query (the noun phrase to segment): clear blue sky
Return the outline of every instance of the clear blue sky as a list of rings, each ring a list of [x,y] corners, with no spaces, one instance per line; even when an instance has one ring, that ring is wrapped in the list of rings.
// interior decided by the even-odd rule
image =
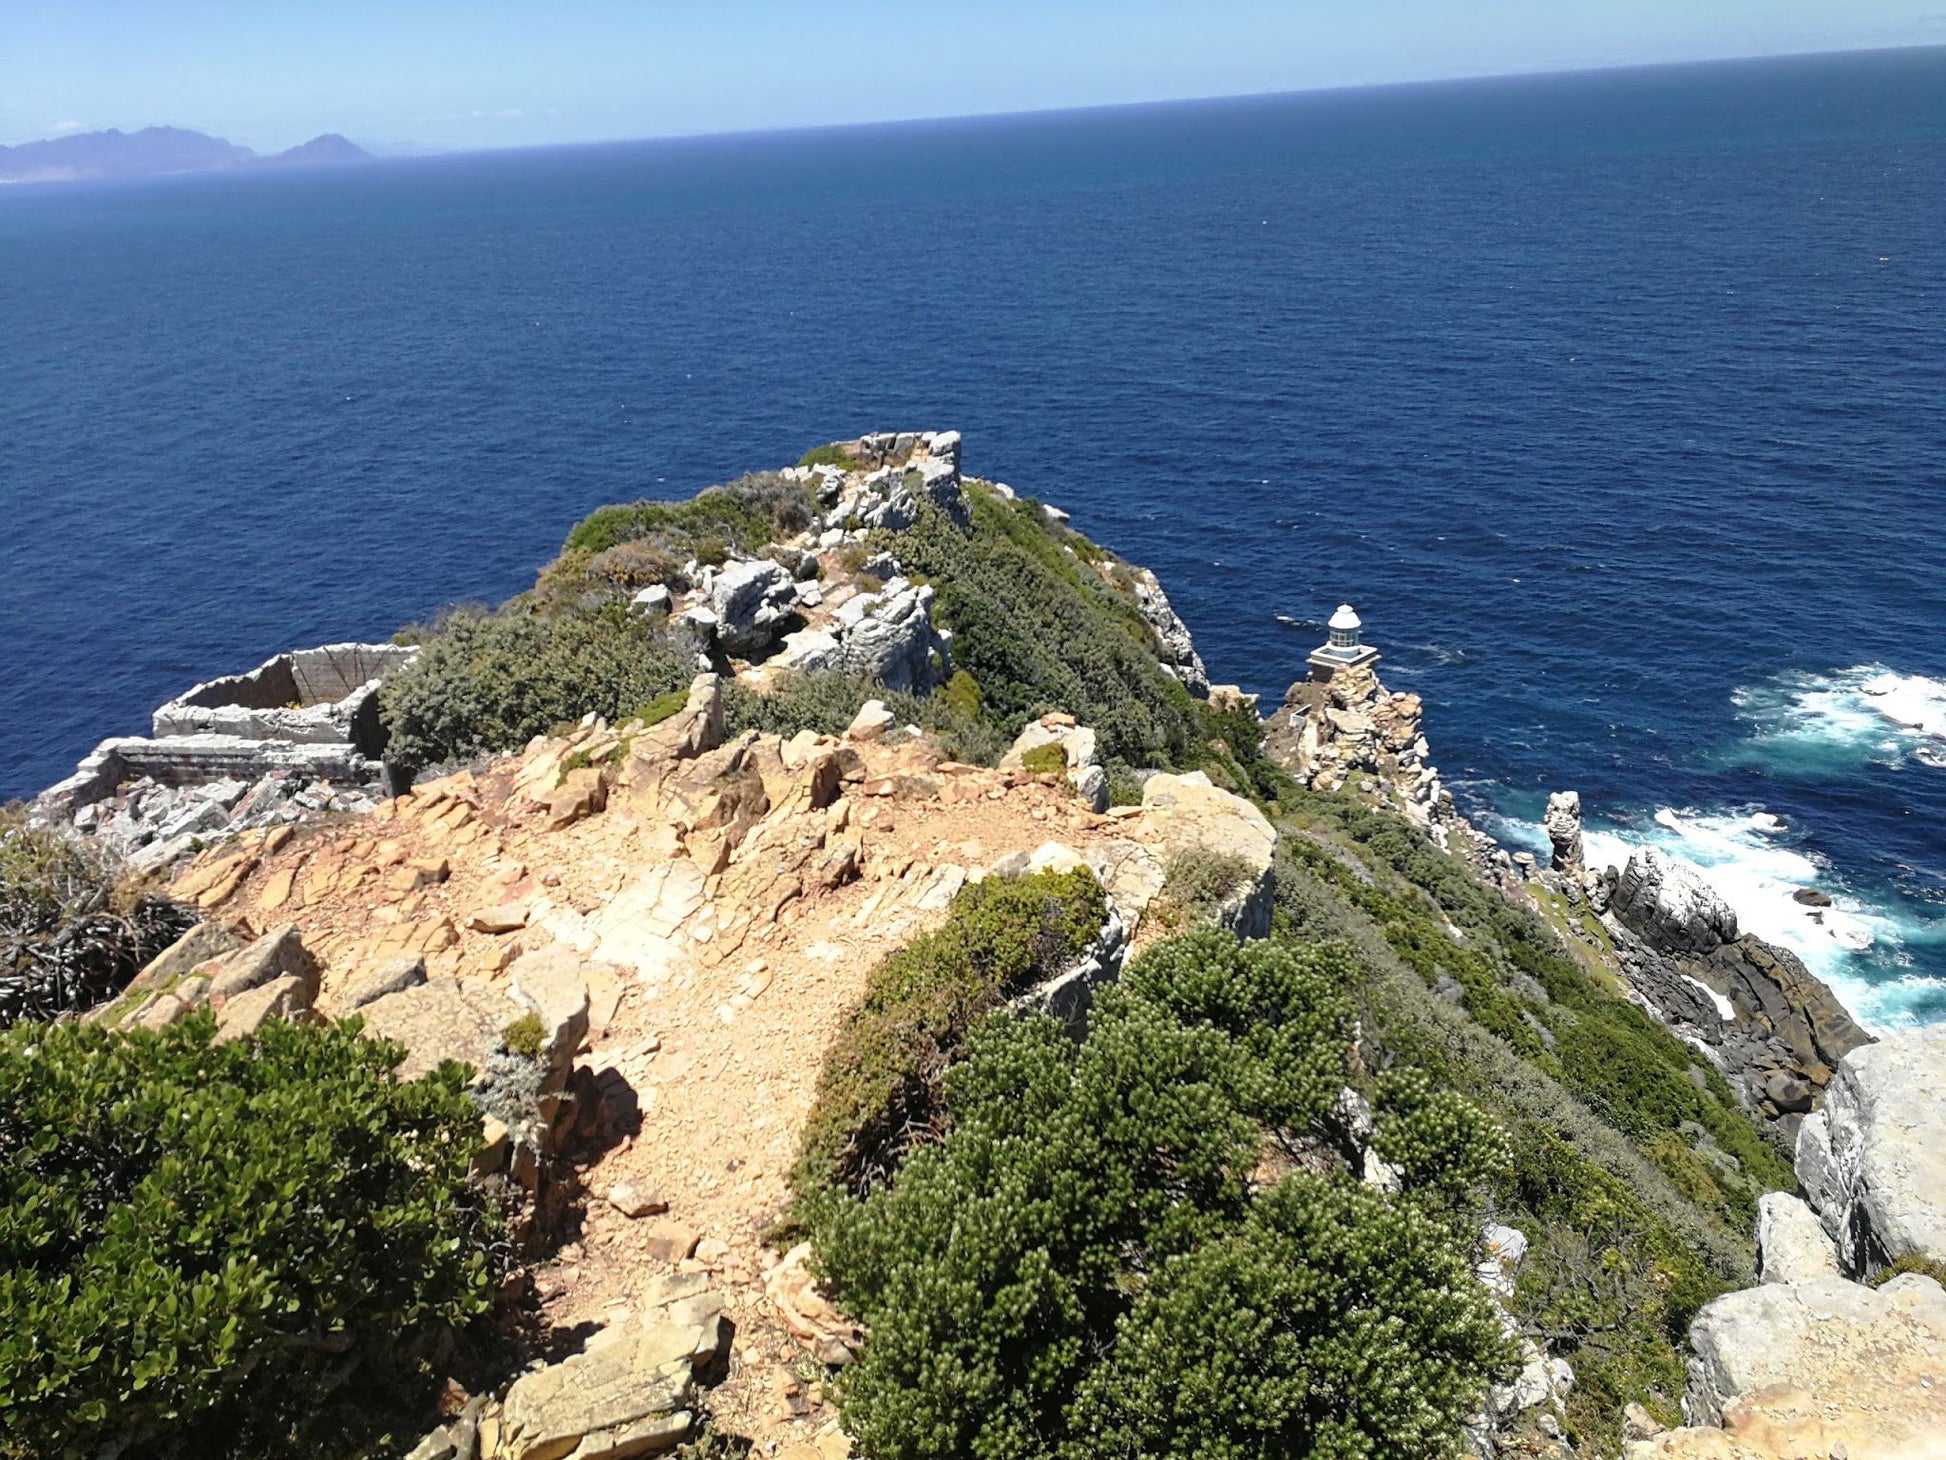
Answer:
[[[268,150],[332,129],[385,149],[443,150],[995,112],[1501,73],[1946,42],[1945,0],[1101,0],[707,0],[0,0],[0,142],[110,126],[185,125]]]

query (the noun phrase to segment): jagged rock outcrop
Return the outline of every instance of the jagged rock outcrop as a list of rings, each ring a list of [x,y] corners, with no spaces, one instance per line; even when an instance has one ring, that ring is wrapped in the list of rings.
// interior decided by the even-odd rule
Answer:
[[[1648,1438],[1630,1448],[1630,1460],[1663,1456],[1739,1460],[1779,1460],[1842,1455],[1858,1460],[1946,1456],[1946,1291],[1929,1275],[1905,1272],[1876,1288],[1848,1278],[1874,1279],[1885,1263],[1904,1256],[1938,1262],[1946,1253],[1946,1161],[1940,1136],[1946,1129],[1946,1096],[1937,1083],[1946,1053],[1946,1030],[1903,1031],[1844,1057],[1821,1111],[1803,1121],[1796,1172],[1810,1204],[1775,1191],[1761,1198],[1758,1229],[1761,1286],[1724,1295],[1705,1306],[1690,1329],[1693,1356],[1684,1408],[1690,1427]]]
[[[1265,721],[1265,752],[1303,784],[1320,791],[1335,791],[1350,784],[1427,830],[1437,844],[1447,847],[1456,832],[1469,847],[1474,837],[1443,784],[1422,731],[1423,704],[1417,695],[1388,691],[1369,664],[1338,671],[1327,683],[1308,678],[1292,683],[1281,706]]]
[[[499,1455],[507,1460],[552,1460],[572,1456],[588,1460],[616,1460],[674,1449],[691,1431],[696,1385],[718,1365],[729,1343],[722,1296],[709,1290],[706,1275],[690,1272],[653,1281],[642,1309],[598,1331],[578,1354],[519,1378],[508,1391],[499,1414]]]
[[[862,462],[886,462],[853,481],[842,478],[829,488],[834,498],[826,518],[828,529],[841,532],[865,532],[877,529],[905,530],[917,519],[920,503],[927,500],[963,525],[969,520],[959,469],[960,439],[959,432],[934,433],[881,433],[861,438],[855,445]]]
[[[1629,1460],[1683,1457],[1687,1460],[1798,1460],[1802,1457],[1846,1456],[1848,1460],[1939,1460],[1946,1452],[1946,1292],[1931,1278],[1908,1273],[1875,1290],[1837,1277],[1764,1285],[1724,1295],[1704,1307],[1690,1330],[1693,1356],[1684,1408],[1691,1425],[1630,1445]]]
[[[1946,1027],[1901,1031],[1845,1055],[1827,1091],[1822,1110],[1804,1120],[1797,1144],[1797,1172],[1808,1199],[1836,1246],[1841,1269],[1853,1276],[1908,1255],[1946,1264]]]
[[[793,571],[768,558],[727,563],[709,579],[707,588],[708,606],[715,618],[715,641],[723,652],[745,658],[769,648],[781,635],[797,610],[798,586]]]
[[[838,628],[838,661],[833,667],[877,680],[890,690],[925,693],[944,679],[950,644],[934,627],[931,615],[935,591],[928,585],[916,586],[901,578],[888,582],[881,593],[866,593],[848,600],[835,611],[834,620]]]
[[[1792,953],[1739,932],[1735,913],[1696,870],[1650,846],[1636,849],[1619,875],[1611,867],[1595,891],[1616,958],[1636,1000],[1674,1031],[1706,1051],[1757,1112],[1795,1138],[1797,1122],[1817,1106],[1840,1058],[1870,1041],[1828,987]]]
[[[1000,769],[1022,768],[1028,755],[1051,745],[1061,750],[1066,778],[1081,798],[1098,814],[1108,810],[1110,791],[1106,770],[1099,764],[1096,732],[1091,728],[1079,726],[1070,714],[1050,712],[1025,726],[1000,761]]]
[[[1739,938],[1736,913],[1695,870],[1650,846],[1635,849],[1608,895],[1608,907],[1614,916],[1658,950],[1674,953],[1704,955]]]
[[[1198,697],[1208,697],[1210,680],[1187,626],[1174,609],[1155,574],[1146,568],[1134,568],[1130,573],[1137,607],[1156,634],[1162,667]]]
[[[895,692],[928,693],[950,673],[950,640],[932,622],[933,589],[896,576],[880,589],[848,595],[814,625],[786,635],[782,649],[765,664],[766,672],[837,672],[874,679]]]
[[[1257,806],[1215,786],[1202,771],[1178,775],[1155,775],[1144,782],[1141,812],[1153,830],[1166,872],[1169,861],[1195,850],[1234,859],[1246,870],[1243,882],[1217,912],[1216,921],[1243,938],[1268,936],[1275,889],[1273,870],[1276,832]],[[1114,896],[1119,878],[1130,876],[1130,868],[1112,869],[1103,882]]]
[[[1579,794],[1573,791],[1562,791],[1550,794],[1544,815],[1543,824],[1552,848],[1552,869],[1561,875],[1568,887],[1578,890],[1586,873],[1583,843],[1582,811]]]
[[[320,988],[321,966],[294,926],[283,926],[238,947],[233,933],[205,923],[191,930],[142,970],[116,1000],[88,1012],[87,1019],[113,1027],[159,1029],[175,1024],[205,1006],[217,1015],[219,1042],[253,1035],[270,1018],[309,1019]]]

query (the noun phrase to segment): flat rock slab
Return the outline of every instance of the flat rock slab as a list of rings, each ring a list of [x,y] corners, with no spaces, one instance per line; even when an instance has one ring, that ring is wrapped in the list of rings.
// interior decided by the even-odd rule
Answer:
[[[599,1334],[585,1352],[518,1379],[507,1393],[503,1408],[502,1453],[514,1460],[578,1460],[646,1454],[673,1447],[689,1432],[693,1333],[677,1334],[667,1325],[642,1326],[630,1324],[625,1331]]]
[[[1946,1291],[1930,1278],[1908,1273],[1876,1290],[1833,1277],[1802,1283],[1773,1283],[1725,1295],[1706,1305],[1690,1331],[1694,1357],[1685,1408],[1692,1418],[1711,1422],[1665,1433],[1628,1446],[1628,1460],[1797,1460],[1809,1456],[1846,1456],[1850,1460],[1942,1460],[1946,1455]]]
[[[367,1037],[391,1039],[404,1046],[408,1054],[398,1072],[399,1079],[411,1080],[431,1071],[449,1058],[481,1072],[501,1045],[502,1030],[521,1016],[523,1010],[503,999],[491,1002],[465,994],[454,980],[435,980],[385,995],[360,1009]]]

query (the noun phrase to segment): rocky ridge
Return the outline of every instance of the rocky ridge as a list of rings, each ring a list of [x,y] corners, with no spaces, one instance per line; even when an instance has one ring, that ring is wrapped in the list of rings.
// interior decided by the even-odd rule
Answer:
[[[1265,721],[1265,750],[1303,786],[1325,793],[1349,786],[1428,831],[1438,845],[1485,855],[1492,844],[1473,830],[1458,811],[1435,766],[1422,728],[1423,704],[1417,695],[1388,691],[1370,666],[1364,665],[1336,672],[1327,682],[1308,677],[1292,683],[1281,705]]]
[[[604,1338],[429,1437],[429,1454],[643,1454],[687,1434],[699,1404],[766,1443],[830,1446],[831,1408],[794,1375],[801,1355],[837,1352],[846,1328],[760,1239],[787,1201],[786,1178],[825,1047],[875,961],[942,919],[960,887],[986,876],[1087,864],[1104,882],[1114,912],[1093,955],[1034,997],[1060,1014],[1085,1010],[1089,990],[1157,931],[1143,918],[1181,852],[1200,847],[1246,858],[1254,876],[1226,916],[1247,933],[1267,923],[1273,832],[1259,810],[1196,775],[1150,777],[1141,804],[1098,813],[1065,772],[962,766],[870,704],[844,737],[724,734],[721,678],[700,674],[681,710],[656,724],[587,722],[511,757],[417,787],[366,815],[244,837],[204,853],[181,870],[174,887],[209,919],[102,1016],[121,1023],[166,1023],[205,1003],[224,1020],[360,1014],[370,1030],[407,1046],[407,1074],[449,1057],[471,1063],[490,1144],[484,1164],[547,1200],[550,1181],[589,1193],[577,1238],[539,1266],[534,1285],[550,1325],[598,1324]],[[723,1332],[721,1362],[682,1357],[666,1322],[643,1318],[673,1281],[706,1280]],[[1079,752],[1092,732],[1057,723],[1057,738]]]
[[[794,1376],[800,1356],[838,1363],[859,1337],[818,1295],[799,1248],[779,1262],[759,1238],[775,1213],[824,1045],[876,959],[942,918],[958,888],[986,876],[1089,865],[1109,890],[1112,913],[1095,950],[1028,1000],[1072,1019],[1155,926],[1144,921],[1176,858],[1195,848],[1241,857],[1253,875],[1217,917],[1246,937],[1268,929],[1274,830],[1256,808],[1196,775],[1148,777],[1139,806],[1111,807],[1092,729],[1056,712],[1029,723],[996,770],[960,765],[874,701],[842,737],[725,736],[721,694],[727,676],[760,691],[786,671],[839,669],[923,692],[950,673],[951,637],[932,624],[932,589],[906,579],[891,554],[863,555],[865,533],[911,522],[921,501],[963,515],[957,433],[884,433],[847,444],[849,464],[789,469],[818,490],[825,519],[799,538],[715,565],[688,564],[685,591],[644,589],[635,610],[667,616],[701,669],[681,710],[658,723],[597,720],[383,802],[325,796],[257,823],[233,814],[156,860],[181,866],[173,890],[209,918],[98,1017],[154,1027],[207,1005],[231,1039],[269,1020],[357,1013],[408,1048],[408,1073],[448,1056],[473,1064],[489,1149],[482,1165],[540,1196],[560,1168],[562,1196],[589,1194],[581,1230],[535,1277],[548,1322],[597,1327],[598,1342],[469,1409],[420,1448],[425,1456],[649,1453],[682,1438],[703,1406],[798,1460],[831,1460],[845,1445],[819,1389]],[[1739,934],[1734,914],[1680,866],[1648,854],[1608,879],[1587,876],[1576,796],[1550,798],[1551,868],[1508,855],[1464,821],[1431,761],[1420,704],[1361,668],[1295,685],[1264,725],[1270,752],[1309,788],[1356,791],[1421,826],[1519,899],[1551,894],[1593,918],[1635,1001],[1707,1053],[1799,1147],[1799,1174],[1816,1207],[1766,1197],[1760,1238],[1766,1278],[1794,1297],[1727,1295],[1698,1319],[1691,1411],[1703,1437],[1760,1435],[1803,1398],[1761,1399],[1794,1374],[1823,1413],[1893,1412],[1920,1377],[1934,1313],[1920,1277],[1873,1290],[1843,1281],[1893,1257],[1937,1250],[1905,1235],[1931,1220],[1895,1178],[1938,1117],[1922,1097],[1924,1059],[1851,1062],[1865,1035],[1796,959]],[[1491,1396],[1474,1444],[1492,1455],[1501,1422],[1528,1410],[1555,1416],[1572,1377],[1530,1343],[1517,1381]],[[1209,678],[1154,576],[1135,570],[1137,596],[1171,673],[1191,688],[1254,710],[1255,701]],[[1525,1239],[1505,1228],[1481,1280],[1510,1288]],[[1769,1455],[1787,1450],[1682,1449],[1684,1430],[1647,1453]],[[1804,1335],[1831,1338],[1813,1364]],[[1845,1362],[1885,1349],[1891,1365]]]

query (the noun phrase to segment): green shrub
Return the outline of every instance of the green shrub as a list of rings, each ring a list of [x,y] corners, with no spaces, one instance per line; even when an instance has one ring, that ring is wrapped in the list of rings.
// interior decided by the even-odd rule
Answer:
[[[381,712],[390,734],[387,757],[417,768],[515,749],[559,723],[577,721],[591,711],[616,723],[632,709],[687,684],[694,670],[671,648],[661,630],[615,604],[592,610],[543,613],[519,599],[495,613],[469,608],[447,616],[424,643],[418,660],[389,676],[380,691]]]
[[[797,465],[803,467],[827,465],[849,470],[857,464],[843,444],[832,443],[808,449],[800,458]]]
[[[1349,837],[1389,876],[1362,882],[1316,843],[1287,837],[1293,855],[1334,878],[1348,899],[1377,919],[1395,951],[1431,984],[1444,972],[1460,985],[1466,1010],[1517,1053],[1560,1080],[1673,1174],[1689,1180],[1691,1166],[1663,1136],[1697,1124],[1736,1164],[1738,1171],[1720,1171],[1712,1181],[1720,1196],[1716,1213],[1735,1230],[1751,1230],[1761,1192],[1794,1185],[1789,1160],[1758,1132],[1718,1073],[1661,1024],[1602,985],[1536,916],[1480,882],[1458,858],[1442,852],[1399,818],[1358,806],[1348,798],[1304,796],[1304,815]],[[1462,932],[1457,940],[1444,927],[1448,921]]]
[[[541,1052],[545,1029],[538,1015],[530,1011],[510,1022],[502,1032],[501,1043],[507,1051],[517,1056],[531,1060],[538,1059]]]
[[[1066,1457],[1254,1457],[1391,1457],[1414,1460],[1451,1451],[1462,1423],[1478,1408],[1484,1379],[1505,1361],[1506,1347],[1471,1280],[1461,1247],[1410,1203],[1392,1202],[1353,1182],[1293,1175],[1258,1200],[1240,1231],[1164,1262],[1115,1334],[1113,1357],[1082,1380]]]
[[[22,809],[0,807],[0,1028],[22,1018],[48,1019],[68,1010],[87,1008],[113,997],[145,964],[194,924],[195,914],[168,899],[142,893],[98,842],[55,830],[30,826]]]
[[[992,765],[1008,746],[998,730],[982,719],[937,696],[926,697],[888,691],[867,678],[832,673],[784,675],[761,694],[731,681],[723,687],[727,731],[732,736],[751,729],[788,738],[806,729],[822,734],[841,735],[867,699],[880,699],[902,723],[917,724],[930,733],[951,757],[967,763]]]
[[[973,675],[963,669],[957,669],[938,693],[941,703],[950,713],[975,721],[980,720],[983,710],[983,699],[978,682]]]
[[[1388,1200],[1345,1176],[1291,1175],[1262,1192],[1251,1181],[1267,1139],[1309,1128],[1341,1088],[1353,1026],[1342,950],[1248,945],[1210,929],[1160,944],[1134,962],[1121,984],[1102,989],[1080,1049],[1046,1017],[997,1016],[946,1078],[952,1126],[941,1142],[913,1152],[891,1189],[825,1208],[815,1246],[836,1296],[870,1327],[868,1344],[840,1381],[841,1412],[861,1451],[890,1460],[956,1456],[1322,1455],[1419,1457],[1446,1449],[1507,1356],[1489,1302],[1468,1269],[1467,1248],[1407,1197]]]
[[[1916,1274],[1929,1277],[1946,1288],[1946,1262],[1916,1254],[1909,1253],[1899,1257],[1872,1275],[1869,1280],[1870,1285],[1876,1289],[1896,1277],[1908,1274]]]
[[[977,679],[985,714],[1006,732],[1014,733],[1030,718],[1051,709],[1065,710],[1097,730],[1103,754],[1142,764],[1199,762],[1203,755],[1196,701],[1160,668],[1153,634],[1134,605],[1084,562],[1065,549],[1035,503],[1009,502],[977,489],[969,493],[973,529],[965,532],[938,511],[926,507],[909,531],[884,535],[884,544],[910,573],[924,574],[936,589],[935,617],[954,632],[954,662]]]
[[[541,570],[535,589],[536,600],[551,606],[583,610],[626,598],[653,582],[679,590],[689,586],[681,571],[692,557],[702,563],[722,563],[732,551],[751,552],[802,531],[815,516],[816,503],[808,487],[773,473],[758,473],[705,490],[683,501],[648,501],[599,507],[571,530],[558,557]]]
[[[861,1002],[848,1014],[824,1060],[793,1180],[800,1198],[814,1197],[830,1186],[862,1191],[883,1183],[913,1141],[933,1133],[939,1114],[940,1078],[972,1030],[1003,996],[1068,968],[1098,935],[1106,914],[1105,895],[1092,874],[1081,870],[1020,877],[990,877],[958,894],[945,925],[893,953],[870,973]]]
[[[652,728],[670,718],[685,708],[688,702],[688,689],[670,690],[623,717],[623,722],[640,721],[645,728]]]
[[[562,554],[595,554],[626,542],[645,542],[674,551],[694,551],[695,542],[706,536],[718,537],[734,547],[750,552],[781,536],[791,536],[807,527],[817,510],[809,488],[770,472],[746,476],[726,485],[708,488],[683,501],[649,501],[600,507],[570,530]]]
[[[1526,1327],[1574,1365],[1578,1383],[1568,1402],[1569,1430],[1593,1453],[1617,1450],[1621,1406],[1639,1401],[1665,1423],[1679,1422],[1687,1323],[1711,1296],[1751,1282],[1750,1223],[1742,1214],[1767,1185],[1789,1183],[1724,1087],[1699,1092],[1682,1065],[1682,1047],[1662,1030],[1636,1028],[1633,1008],[1607,993],[1536,921],[1413,834],[1390,835],[1392,819],[1337,798],[1303,793],[1281,829],[1274,924],[1281,938],[1345,940],[1355,948],[1361,1049],[1381,1077],[1379,1148],[1397,1158],[1382,1092],[1403,1073],[1466,1098],[1505,1129],[1512,1153],[1499,1218],[1525,1230],[1531,1243],[1513,1308]],[[1568,1061],[1583,1085],[1543,1046],[1510,1040],[1493,1026],[1509,1005],[1563,1032],[1576,1020],[1646,1041],[1624,1053],[1643,1067],[1593,1086],[1582,1051]],[[1700,1121],[1656,1130],[1652,1112],[1668,1120],[1685,1106],[1685,1091],[1699,1100],[1743,1170],[1692,1146]],[[1631,1139],[1584,1103],[1583,1087],[1648,1137]],[[1458,1003],[1433,990],[1441,971],[1456,977]],[[1536,982],[1553,1000],[1535,998]]]
[[[486,1255],[499,1221],[466,1184],[480,1123],[457,1066],[404,1085],[392,1077],[403,1051],[359,1036],[355,1024],[317,1027],[271,1022],[257,1038],[213,1047],[214,1018],[203,1013],[162,1032],[115,1033],[87,1023],[17,1027],[0,1038],[0,1429],[38,1455],[265,1456],[326,1450],[335,1426],[375,1425],[389,1395],[425,1376],[414,1364],[429,1342],[488,1309],[495,1278]]]
[[[1198,847],[1187,850],[1170,861],[1165,871],[1165,879],[1149,912],[1166,929],[1179,929],[1214,918],[1223,905],[1254,880],[1254,872],[1249,863],[1239,856]]]
[[[1050,743],[1033,748],[1021,756],[1022,769],[1032,774],[1063,774],[1067,768],[1066,750],[1058,743]]]

